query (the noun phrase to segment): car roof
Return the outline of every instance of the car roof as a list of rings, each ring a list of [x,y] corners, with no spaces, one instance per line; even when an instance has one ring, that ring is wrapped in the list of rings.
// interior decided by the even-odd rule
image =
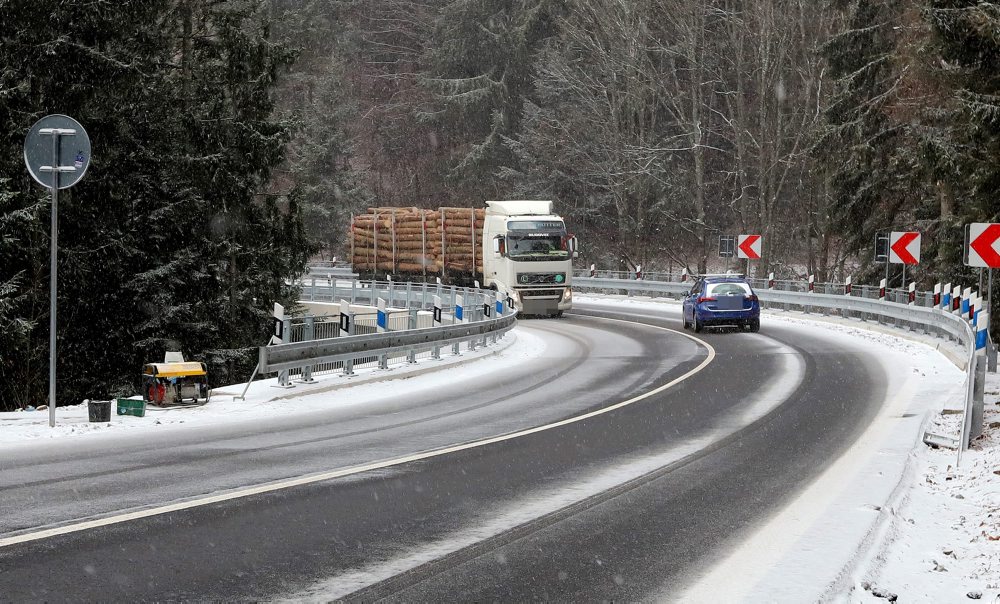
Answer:
[[[713,276],[709,277],[703,277],[702,279],[706,282],[712,283],[729,282],[748,283],[747,279],[743,277],[733,276]]]

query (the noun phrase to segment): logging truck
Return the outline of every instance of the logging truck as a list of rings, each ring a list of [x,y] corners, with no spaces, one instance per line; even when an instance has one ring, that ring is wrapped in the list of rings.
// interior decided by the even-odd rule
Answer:
[[[368,213],[352,217],[350,238],[353,268],[364,278],[375,278],[385,275],[404,280],[432,280],[440,278],[443,283],[470,287],[477,281],[484,287],[497,290],[508,296],[520,312],[529,315],[559,316],[572,305],[572,260],[577,254],[575,237],[567,232],[564,220],[553,212],[552,201],[517,200],[513,201],[486,201],[486,208],[461,208],[443,207],[431,210],[414,208],[369,208]]]

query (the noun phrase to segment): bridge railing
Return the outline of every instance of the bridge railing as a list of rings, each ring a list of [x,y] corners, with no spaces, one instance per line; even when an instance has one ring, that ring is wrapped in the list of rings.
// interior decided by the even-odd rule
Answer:
[[[283,343],[260,347],[258,372],[265,375],[279,373],[279,386],[291,387],[293,380],[310,383],[319,372],[339,371],[349,375],[357,368],[377,364],[381,369],[395,363],[415,363],[422,358],[440,358],[442,348],[451,346],[453,354],[459,354],[464,343],[469,351],[495,342],[516,325],[516,310],[506,301],[497,301],[496,291],[438,285],[333,279],[319,280],[309,278],[302,283],[302,304],[336,303],[338,311],[283,319]],[[382,318],[376,305],[380,299],[386,302]],[[341,302],[346,303],[347,312],[339,312]]]

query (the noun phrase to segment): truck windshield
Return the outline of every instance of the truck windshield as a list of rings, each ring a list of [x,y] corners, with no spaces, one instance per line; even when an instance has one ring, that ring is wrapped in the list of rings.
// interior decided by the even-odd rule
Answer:
[[[508,237],[507,256],[514,260],[535,261],[565,259],[569,257],[565,237],[557,234],[519,233],[510,233]]]

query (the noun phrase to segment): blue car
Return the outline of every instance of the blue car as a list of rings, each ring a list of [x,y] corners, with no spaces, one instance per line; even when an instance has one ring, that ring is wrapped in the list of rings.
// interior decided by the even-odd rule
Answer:
[[[758,298],[748,281],[744,277],[728,276],[704,276],[697,279],[683,302],[683,317],[684,329],[693,328],[695,332],[701,332],[704,327],[713,326],[738,326],[753,332],[760,331],[760,307]]]

